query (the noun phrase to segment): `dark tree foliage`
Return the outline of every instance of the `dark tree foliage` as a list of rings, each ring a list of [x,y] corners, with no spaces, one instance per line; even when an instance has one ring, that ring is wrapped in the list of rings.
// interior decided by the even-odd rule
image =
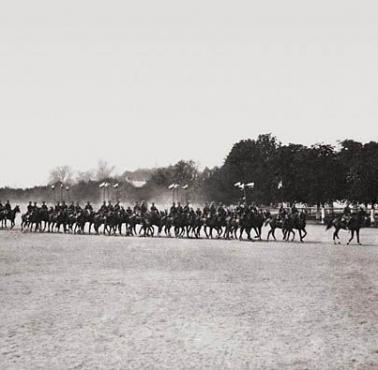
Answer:
[[[364,144],[351,140],[344,140],[341,144],[342,147],[339,153],[339,158],[344,170],[346,174],[345,179],[346,183],[344,189],[343,198],[347,199],[354,202],[365,203],[377,203],[378,187],[378,142],[371,142]]]
[[[226,185],[228,189],[232,189],[232,193],[227,199],[237,200],[240,196],[240,191],[233,186],[236,182],[249,183],[253,182],[255,185],[253,190],[247,190],[247,199],[260,203],[269,203],[275,197],[274,184],[277,180],[275,174],[274,161],[276,152],[280,145],[276,138],[270,134],[259,135],[256,140],[244,140],[234,145],[231,151],[227,157],[224,165],[221,170],[224,178],[222,185]]]
[[[326,144],[316,144],[309,147],[298,144],[281,145],[272,134],[261,135],[255,140],[243,140],[235,144],[226,159],[223,166],[218,169],[206,180],[204,185],[206,195],[212,200],[222,200],[229,203],[236,202],[241,196],[240,190],[234,187],[234,183],[240,181],[245,183],[254,182],[255,186],[254,190],[248,192],[248,200],[261,204],[274,204],[285,201],[291,203],[300,202],[312,205],[318,205],[340,201],[347,201],[359,203],[377,203],[378,189],[378,142],[371,142],[364,144],[351,140],[342,141],[338,150],[333,146]]]

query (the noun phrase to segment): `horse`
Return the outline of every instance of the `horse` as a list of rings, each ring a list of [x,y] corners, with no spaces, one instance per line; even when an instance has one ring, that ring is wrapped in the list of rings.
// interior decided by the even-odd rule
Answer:
[[[35,223],[35,227],[34,231],[36,231],[41,228],[41,221],[40,216],[39,209],[35,208],[31,210],[31,212],[26,213],[21,216],[22,221],[21,224],[21,230],[24,230],[24,228],[29,228],[30,231],[33,231],[33,226]]]
[[[7,221],[8,219],[11,223],[11,228],[12,230],[15,225],[15,220],[17,213],[20,213],[20,209],[18,205],[17,204],[14,208],[8,211],[3,211],[2,217],[3,227],[7,228]]]
[[[282,230],[283,236],[284,238],[284,234],[283,225],[284,223],[282,218],[278,215],[275,215],[271,217],[267,219],[266,218],[265,225],[270,225],[270,229],[267,236],[267,241],[269,241],[271,235],[273,237],[276,242],[275,230],[278,228]]]
[[[340,244],[339,238],[338,234],[341,229],[348,230],[351,232],[351,236],[347,243],[348,246],[354,238],[355,233],[356,235],[357,243],[361,246],[359,234],[362,227],[370,227],[370,219],[363,210],[353,215],[349,218],[345,218],[344,216],[337,216],[329,220],[327,224],[326,229],[327,230],[331,229],[332,227],[336,228],[333,234],[333,240],[336,245],[336,239],[338,240],[338,244]]]
[[[211,214],[206,217],[204,225],[204,229],[206,237],[209,238],[213,239],[213,230],[215,229],[217,232],[217,238],[220,238],[222,233],[223,227],[227,227],[226,218],[222,213],[216,212],[215,214]],[[209,231],[206,229],[209,228]]]
[[[283,221],[282,227],[283,233],[284,235],[283,240],[289,241],[290,234],[292,233],[294,237],[290,240],[294,242],[295,236],[295,231],[293,230],[298,230],[299,235],[300,239],[300,242],[303,242],[303,239],[307,236],[306,225],[306,215],[303,211],[299,214],[290,214],[285,217]]]
[[[239,219],[237,216],[237,215],[230,213],[230,214],[226,216],[226,227],[223,236],[225,239],[229,239],[232,238],[237,239],[237,231],[239,227]]]
[[[246,232],[248,240],[252,241],[253,240],[251,236],[251,230],[254,229],[256,234],[255,239],[257,238],[261,241],[261,233],[262,227],[264,223],[264,218],[263,214],[248,210],[247,211],[243,213],[240,217],[239,221],[240,227],[240,231],[239,240],[242,240],[244,231]]]

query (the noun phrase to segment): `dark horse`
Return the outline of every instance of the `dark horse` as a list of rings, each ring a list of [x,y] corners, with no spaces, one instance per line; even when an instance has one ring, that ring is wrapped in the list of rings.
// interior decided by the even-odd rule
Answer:
[[[354,214],[348,219],[342,216],[337,216],[329,220],[327,224],[326,231],[333,227],[335,228],[333,235],[333,240],[336,245],[336,239],[338,240],[338,244],[340,244],[338,233],[339,233],[340,229],[348,230],[351,232],[351,236],[347,244],[348,246],[354,238],[355,233],[356,235],[357,243],[361,246],[359,235],[360,229],[363,227],[370,227],[370,220],[366,213],[362,210],[355,214]]]
[[[7,228],[7,221],[8,219],[11,223],[11,229],[15,226],[15,222],[16,214],[19,213],[20,213],[20,209],[18,205],[17,204],[14,208],[14,209],[7,211],[6,210],[2,212],[2,214],[0,217],[1,220],[3,224],[3,227]]]
[[[294,240],[295,236],[295,230],[299,230],[298,231],[300,239],[300,242],[303,242],[303,239],[307,236],[306,225],[306,213],[302,212],[298,214],[291,214],[286,217],[285,218],[283,222],[282,228],[284,236],[284,240],[289,241],[290,234],[292,233],[293,235],[292,241]]]

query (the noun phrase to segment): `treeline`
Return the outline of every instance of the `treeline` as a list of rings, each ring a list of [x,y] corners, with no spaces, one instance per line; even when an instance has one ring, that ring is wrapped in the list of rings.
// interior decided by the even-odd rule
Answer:
[[[54,201],[60,199],[99,202],[104,196],[108,199],[124,201],[149,200],[166,203],[172,201],[172,196],[181,201],[189,200],[196,203],[211,201],[233,204],[240,200],[245,194],[248,201],[263,205],[277,204],[283,202],[293,203],[297,202],[313,205],[331,204],[335,201],[346,201],[363,204],[376,204],[378,192],[378,143],[373,141],[364,144],[353,140],[340,141],[337,147],[327,144],[315,144],[309,147],[299,144],[282,145],[272,134],[264,134],[255,139],[242,140],[234,145],[221,167],[200,170],[194,161],[181,161],[171,166],[153,169],[144,169],[133,172],[126,171],[121,175],[113,175],[114,167],[103,161],[99,162],[97,170],[81,172],[75,177],[68,166],[57,167],[50,174],[50,183],[44,187],[36,187],[28,189],[16,189],[6,188],[0,189],[0,200],[10,199],[19,201],[38,200]],[[254,183],[254,187],[243,190],[234,185],[238,183]],[[110,184],[106,190],[99,187],[104,181]],[[133,180],[139,181],[144,180],[144,186],[136,185]],[[167,189],[172,184],[178,184],[176,190]],[[57,185],[52,189],[51,184]],[[64,187],[60,188],[62,182]]]
[[[252,200],[260,204],[278,203],[283,201],[291,203],[299,202],[311,205],[331,204],[335,201],[347,201],[363,204],[377,204],[378,186],[378,143],[373,141],[365,144],[351,140],[340,141],[337,147],[327,144],[315,144],[309,147],[298,144],[283,145],[271,134],[260,135],[256,140],[243,140],[234,145],[223,166],[214,170],[205,185],[206,194],[211,195],[217,201],[233,202],[240,197],[240,190],[232,186],[236,182],[241,181],[245,183],[254,182],[255,186],[247,195]]]

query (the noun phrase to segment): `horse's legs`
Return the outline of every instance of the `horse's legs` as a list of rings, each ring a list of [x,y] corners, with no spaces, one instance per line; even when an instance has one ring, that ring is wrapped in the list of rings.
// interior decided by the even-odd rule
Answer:
[[[272,234],[275,241],[277,240],[275,236],[275,228],[272,229]]]
[[[240,240],[242,240],[242,238],[244,231],[244,227],[240,227],[239,241]]]
[[[252,240],[251,235],[250,236],[252,228],[251,227],[247,227],[249,228],[246,228],[247,238],[248,240]]]
[[[357,241],[359,245],[361,245],[360,241],[359,234],[360,229],[357,229],[356,232]]]
[[[196,238],[200,238],[201,229],[201,225],[197,227],[196,232]]]
[[[353,240],[354,236],[355,229],[354,231],[352,228],[351,232],[351,236],[347,244],[348,246],[352,240]]]
[[[209,231],[210,235],[210,238],[213,239],[213,226],[210,226],[210,233]]]
[[[300,242],[303,242],[301,230],[299,227],[298,231],[300,239]]]
[[[304,235],[302,237],[302,242],[303,240],[307,235],[307,232],[304,227],[302,230],[304,233]]]
[[[335,230],[333,236],[334,244],[336,244],[336,239],[340,240],[339,239],[338,232],[339,232],[339,228],[335,227]],[[340,241],[337,242],[340,244]]]

